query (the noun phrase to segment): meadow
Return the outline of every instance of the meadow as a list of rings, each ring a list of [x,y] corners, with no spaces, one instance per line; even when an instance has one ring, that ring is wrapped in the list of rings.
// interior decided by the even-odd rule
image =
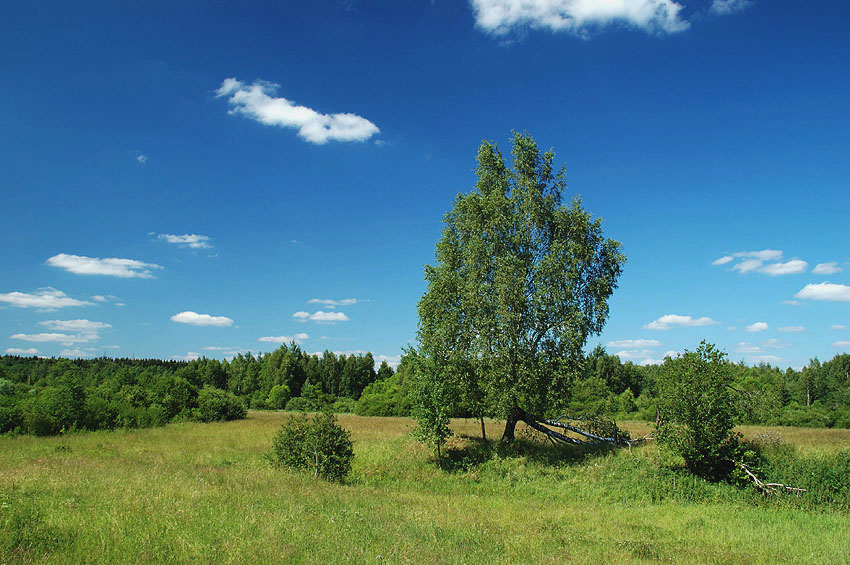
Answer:
[[[630,450],[600,451],[552,447],[527,436],[507,451],[495,453],[478,439],[478,421],[455,420],[443,467],[436,466],[431,452],[411,438],[412,419],[339,415],[340,423],[351,432],[355,451],[353,472],[344,484],[333,484],[271,465],[266,457],[274,434],[289,413],[250,410],[247,419],[223,423],[173,423],[160,428],[73,433],[54,437],[0,436],[0,563],[244,562],[329,563],[398,562],[457,563],[719,562],[740,563],[796,562],[839,563],[850,561],[850,520],[843,504],[815,505],[804,496],[763,497],[753,489],[707,483],[688,474],[652,443]],[[744,436],[780,439],[807,457],[826,457],[850,446],[850,430],[743,427]],[[636,436],[647,432],[646,424],[630,421],[623,425]],[[488,422],[488,437],[499,438],[499,422]]]

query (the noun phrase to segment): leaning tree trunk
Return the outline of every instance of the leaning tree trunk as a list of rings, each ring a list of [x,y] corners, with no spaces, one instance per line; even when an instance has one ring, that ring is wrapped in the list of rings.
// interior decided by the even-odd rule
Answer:
[[[629,440],[620,437],[615,425],[614,437],[608,437],[589,432],[578,427],[567,423],[561,420],[580,420],[576,418],[571,418],[567,416],[561,416],[552,420],[531,415],[521,408],[515,405],[511,410],[506,421],[506,425],[502,438],[502,442],[512,442],[515,438],[515,430],[517,423],[521,421],[533,429],[544,434],[551,442],[573,445],[602,444],[606,443],[614,445],[629,446],[641,440]],[[569,431],[584,437],[580,439],[566,435]],[[563,432],[550,429],[554,427],[563,430]]]

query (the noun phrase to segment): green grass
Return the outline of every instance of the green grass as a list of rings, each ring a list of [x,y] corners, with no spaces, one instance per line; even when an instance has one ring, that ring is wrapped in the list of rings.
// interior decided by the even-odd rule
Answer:
[[[54,438],[0,437],[0,563],[247,562],[327,563],[397,562],[458,563],[643,562],[648,561],[761,563],[776,562],[840,563],[850,561],[850,517],[838,506],[814,507],[795,497],[774,500],[724,484],[710,484],[688,476],[653,445],[611,452],[557,449],[525,440],[507,452],[494,453],[477,439],[477,421],[456,421],[443,470],[435,466],[428,451],[410,438],[411,420],[340,415],[340,423],[351,431],[356,453],[352,475],[343,485],[314,480],[311,476],[272,467],[264,457],[286,413],[250,412],[247,420],[218,424],[181,423],[148,430],[83,433]],[[803,452],[826,453],[846,446],[850,437],[837,430],[744,428],[745,436],[777,432]],[[633,434],[642,434],[642,423],[626,423]],[[488,436],[499,437],[498,423],[488,424]]]

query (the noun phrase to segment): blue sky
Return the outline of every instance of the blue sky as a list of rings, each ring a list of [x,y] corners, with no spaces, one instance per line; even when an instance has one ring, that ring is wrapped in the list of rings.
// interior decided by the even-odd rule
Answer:
[[[372,2],[352,0],[302,3],[108,2],[6,4],[1,10],[0,181],[5,213],[0,228],[0,352],[54,356],[229,357],[237,351],[269,351],[293,337],[308,351],[368,351],[393,362],[416,333],[416,303],[424,290],[423,265],[431,262],[443,215],[457,193],[473,188],[476,150],[483,139],[496,141],[506,153],[511,129],[529,132],[567,168],[570,194],[581,194],[586,208],[605,220],[606,234],[623,242],[628,259],[604,334],[590,339],[629,360],[644,364],[710,339],[734,360],[797,367],[850,350],[850,255],[847,214],[850,204],[850,6],[839,2],[708,0],[507,0]]]

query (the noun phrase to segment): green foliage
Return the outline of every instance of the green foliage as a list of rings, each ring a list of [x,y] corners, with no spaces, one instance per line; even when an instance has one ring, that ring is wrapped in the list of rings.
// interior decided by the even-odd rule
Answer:
[[[561,402],[583,360],[582,349],[589,335],[600,332],[608,315],[608,299],[614,291],[625,260],[620,243],[603,237],[601,219],[592,220],[577,197],[568,205],[561,205],[566,185],[564,170],[554,171],[554,151],[541,153],[532,137],[517,133],[512,137],[514,164],[512,171],[495,145],[485,141],[478,150],[477,186],[470,193],[459,195],[444,220],[445,227],[436,247],[436,261],[424,271],[428,288],[418,305],[421,354],[431,360],[434,368],[423,373],[427,385],[416,387],[418,403],[429,402],[415,411],[429,418],[433,429],[440,429],[441,412],[451,410],[451,403],[463,402],[474,416],[508,417],[520,406],[535,414]],[[441,433],[428,432],[427,437],[441,437]]]
[[[735,405],[731,390],[732,374],[724,354],[713,345],[702,342],[695,352],[686,352],[677,359],[667,359],[660,374],[658,406],[661,420],[658,426],[658,441],[674,453],[683,457],[687,468],[696,475],[712,480],[719,480],[728,476],[733,467],[733,460],[738,450],[738,435],[732,433],[735,413]]]
[[[408,355],[413,365],[413,380],[411,393],[413,410],[413,415],[417,422],[417,427],[414,431],[414,436],[426,445],[435,450],[439,462],[441,456],[441,449],[446,440],[452,434],[449,426],[454,396],[454,392],[451,386],[452,381],[444,377],[445,366],[440,366],[435,358],[424,357],[411,350]]]
[[[305,412],[317,410],[318,406],[313,400],[302,397],[295,397],[288,401],[285,407],[286,411],[301,411]]]
[[[284,384],[279,384],[272,387],[265,404],[270,408],[275,409],[283,409],[289,401],[291,397],[290,390],[288,386]]]
[[[300,417],[294,416],[290,418],[283,424],[274,437],[271,456],[274,461],[287,467],[312,471],[314,477],[319,477],[333,481],[341,481],[349,474],[354,454],[349,432],[337,424],[336,417],[330,412],[325,412],[310,418],[304,412]]]
[[[246,410],[242,400],[229,392],[212,387],[206,386],[198,393],[198,407],[193,412],[193,417],[202,422],[219,421],[223,421],[246,418]]]

